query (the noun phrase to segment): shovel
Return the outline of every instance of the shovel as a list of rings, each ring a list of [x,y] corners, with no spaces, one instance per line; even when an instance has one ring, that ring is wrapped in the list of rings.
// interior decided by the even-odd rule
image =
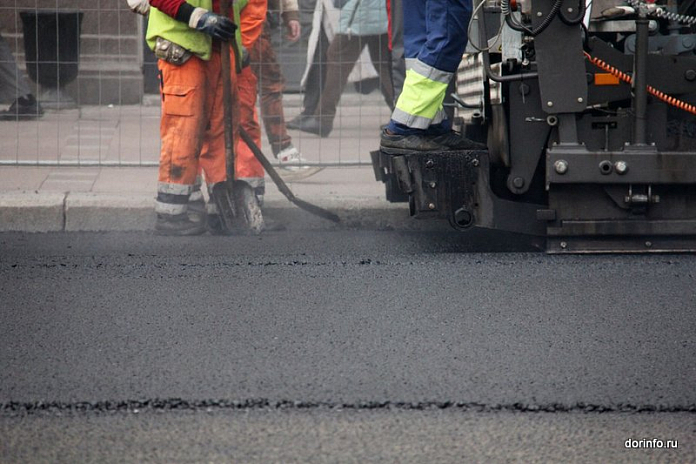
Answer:
[[[221,57],[223,92],[224,130],[226,167],[227,181],[213,185],[212,195],[217,206],[226,232],[230,233],[237,229],[247,229],[256,234],[260,233],[264,228],[264,222],[261,210],[253,190],[249,184],[243,181],[235,180],[235,161],[232,114],[232,95],[230,49],[230,42],[222,42]],[[224,17],[228,17],[229,7],[229,0],[222,0],[221,5],[221,13]],[[237,59],[236,47],[233,48]]]

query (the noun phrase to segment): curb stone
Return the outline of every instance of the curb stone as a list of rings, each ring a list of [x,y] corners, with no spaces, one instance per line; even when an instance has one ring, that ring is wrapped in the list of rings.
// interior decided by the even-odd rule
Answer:
[[[136,231],[153,230],[155,222],[154,206],[155,200],[151,196],[114,194],[74,193],[69,193],[65,202],[65,231]]]
[[[0,231],[6,232],[10,231],[33,232],[51,232],[64,230],[65,219],[64,210],[66,194],[61,192],[47,192],[21,191],[0,193]]]
[[[0,232],[60,232],[153,231],[155,222],[154,198],[148,194],[91,193],[85,192],[0,192]],[[445,221],[422,221],[410,218],[406,204],[394,204],[372,198],[324,198],[314,203],[339,215],[341,222],[337,224],[315,216],[299,208],[282,198],[277,197],[269,200],[263,208],[264,217],[288,230],[437,230],[450,229]]]

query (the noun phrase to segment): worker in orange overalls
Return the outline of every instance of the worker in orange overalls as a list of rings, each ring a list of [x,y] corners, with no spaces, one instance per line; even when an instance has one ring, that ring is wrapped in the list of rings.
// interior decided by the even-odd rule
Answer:
[[[160,168],[156,206],[157,218],[156,233],[163,235],[195,235],[205,232],[207,226],[201,221],[192,220],[187,213],[189,197],[193,190],[199,167],[203,170],[208,187],[226,180],[220,41],[234,40],[234,45],[242,57],[242,42],[252,43],[261,32],[266,13],[266,0],[236,0],[228,18],[220,16],[220,0],[128,0],[132,10],[142,13],[147,11],[147,3],[151,6],[147,35],[148,43],[158,57],[162,99]],[[263,170],[255,159],[251,160],[248,156],[236,156],[236,169],[238,178],[255,177],[259,175],[263,180]],[[233,101],[237,101],[236,84],[232,82]],[[211,217],[217,213],[215,206],[209,204]],[[239,114],[234,114],[233,123],[239,123]],[[259,165],[250,167],[251,162]]]

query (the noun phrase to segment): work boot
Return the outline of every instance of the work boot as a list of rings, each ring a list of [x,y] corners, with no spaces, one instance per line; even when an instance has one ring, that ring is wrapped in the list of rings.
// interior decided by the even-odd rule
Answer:
[[[305,162],[300,152],[291,144],[279,152],[277,156],[282,168],[278,171],[280,176],[287,181],[292,181],[304,179],[315,174],[323,169],[322,167],[318,167],[302,166]]]
[[[448,151],[453,150],[459,151],[460,150],[486,150],[487,146],[481,143],[475,142],[464,137],[459,133],[454,131],[450,131],[444,134],[436,136],[431,136],[431,140],[447,149]]]
[[[43,115],[43,109],[39,103],[32,94],[29,94],[18,98],[14,101],[8,110],[0,112],[0,121],[24,120],[35,119]]]
[[[231,235],[231,231],[227,229],[221,216],[217,205],[212,197],[212,188],[209,187],[209,191],[211,195],[210,201],[206,204],[205,215],[205,223],[207,231],[212,235]]]
[[[189,217],[187,213],[177,214],[178,215],[157,214],[157,219],[155,227],[155,232],[157,235],[172,236],[180,236],[199,235],[205,232],[206,228],[204,223],[192,221]]]
[[[199,190],[194,190],[189,196],[188,204],[187,209],[187,213],[190,219],[195,222],[204,222],[206,213],[206,209],[205,200],[201,191]]]
[[[387,154],[397,155],[414,153],[431,152],[442,152],[445,148],[433,140],[432,136],[416,134],[408,135],[404,135],[389,133],[386,129],[382,131],[380,139],[380,147],[383,152]]]
[[[231,232],[225,228],[223,221],[219,214],[211,214],[209,213],[206,217],[206,228],[208,232],[212,235],[231,235]]]
[[[332,118],[326,117],[309,116],[300,120],[297,126],[297,129],[317,135],[321,137],[327,137],[331,132],[333,128],[333,123]]]

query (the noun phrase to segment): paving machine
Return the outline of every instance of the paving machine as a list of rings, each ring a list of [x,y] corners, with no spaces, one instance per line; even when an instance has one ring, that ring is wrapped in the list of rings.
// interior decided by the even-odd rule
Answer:
[[[510,231],[542,237],[549,253],[638,252],[696,252],[696,32],[696,10],[692,2],[647,3],[643,0],[587,0],[474,0],[475,18],[469,28],[469,45],[458,72],[454,99],[459,102],[454,120],[469,138],[487,143],[487,151],[429,153],[393,156],[377,151],[371,154],[377,180],[384,181],[389,201],[408,201],[412,217],[446,219],[454,228],[463,231],[480,228]]]

